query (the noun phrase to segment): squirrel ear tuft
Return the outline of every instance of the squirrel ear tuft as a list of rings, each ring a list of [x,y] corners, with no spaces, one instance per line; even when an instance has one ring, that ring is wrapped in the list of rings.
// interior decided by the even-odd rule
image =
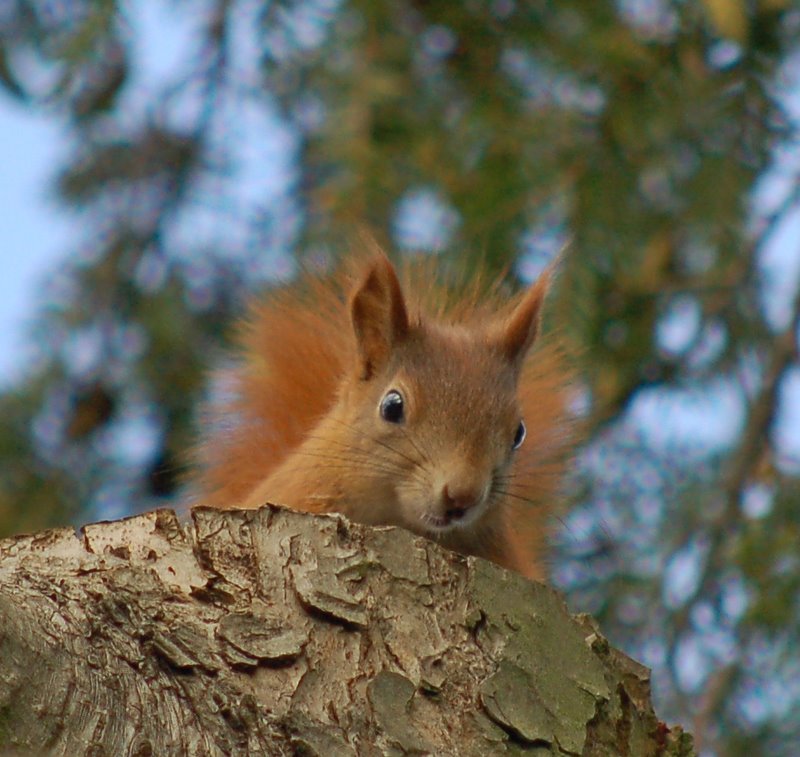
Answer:
[[[361,379],[368,380],[383,368],[389,360],[393,347],[405,338],[409,329],[409,321],[405,302],[395,269],[385,255],[381,254],[369,266],[360,284],[351,297],[350,305],[351,319],[356,339]]]
[[[552,267],[548,267],[527,291],[505,322],[499,327],[497,339],[501,353],[512,363],[520,362],[534,343],[538,333],[541,320],[541,312],[544,301],[550,286]]]

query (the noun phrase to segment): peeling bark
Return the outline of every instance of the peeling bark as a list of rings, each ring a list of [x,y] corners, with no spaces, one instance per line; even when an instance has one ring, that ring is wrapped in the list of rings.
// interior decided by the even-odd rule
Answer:
[[[399,529],[362,527],[339,516],[312,516],[268,506],[256,512],[197,508],[185,527],[170,510],[84,527],[81,538],[68,528],[0,541],[0,748],[4,754],[101,755],[464,755],[612,755],[689,757],[692,738],[659,722],[650,705],[648,670],[608,646],[587,617],[571,617],[558,593],[481,560],[457,555]]]

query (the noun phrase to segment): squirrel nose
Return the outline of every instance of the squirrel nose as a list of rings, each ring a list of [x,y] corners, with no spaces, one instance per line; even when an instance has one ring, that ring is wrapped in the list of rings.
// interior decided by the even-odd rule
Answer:
[[[445,517],[451,520],[459,520],[472,508],[478,503],[480,495],[479,491],[476,487],[455,485],[451,483],[447,483],[443,488],[442,493],[442,500]]]

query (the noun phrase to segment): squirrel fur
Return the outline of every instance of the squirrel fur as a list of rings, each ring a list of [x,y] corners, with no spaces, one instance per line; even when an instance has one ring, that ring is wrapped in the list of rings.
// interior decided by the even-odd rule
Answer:
[[[199,502],[218,507],[257,507],[270,502],[309,512],[340,512],[364,524],[401,526],[461,553],[481,556],[532,578],[543,578],[548,517],[559,488],[570,442],[569,375],[559,347],[538,341],[542,307],[553,273],[548,268],[528,290],[509,298],[501,282],[475,283],[455,297],[447,287],[437,285],[430,265],[404,264],[398,271],[383,253],[374,252],[350,268],[328,275],[303,274],[294,284],[277,288],[253,305],[239,332],[240,361],[221,376],[224,397],[218,404],[200,447]]]

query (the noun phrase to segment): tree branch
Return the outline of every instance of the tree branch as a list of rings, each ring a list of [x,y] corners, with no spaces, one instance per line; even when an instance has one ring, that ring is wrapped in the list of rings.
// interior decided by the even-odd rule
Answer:
[[[258,511],[193,510],[193,524],[183,527],[171,511],[159,511],[121,521],[86,526],[80,539],[69,528],[0,541],[0,748],[40,754],[299,754],[322,755],[427,754],[485,755],[518,753],[604,755],[692,755],[691,738],[658,722],[649,701],[649,671],[608,646],[587,618],[572,618],[557,592],[480,560],[456,555],[398,529],[371,529],[337,516],[313,517],[268,506]]]

